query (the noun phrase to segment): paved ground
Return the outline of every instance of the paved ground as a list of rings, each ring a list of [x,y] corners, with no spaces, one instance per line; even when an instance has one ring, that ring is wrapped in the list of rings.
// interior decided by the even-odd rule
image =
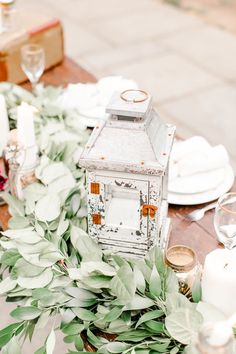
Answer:
[[[235,0],[176,0],[164,0],[171,3],[176,2],[176,6],[178,6],[187,11],[195,14],[212,24],[216,25],[233,32],[236,33],[236,4]]]
[[[204,135],[213,144],[224,143],[229,151],[236,171],[236,51],[236,35],[203,22],[199,17],[190,14],[176,7],[168,5],[158,0],[78,0],[18,0],[18,6],[61,17],[65,26],[66,53],[93,72],[98,77],[111,74],[120,74],[137,80],[141,87],[152,93],[156,104],[165,119],[177,125],[178,133],[185,137],[195,134]]]
[[[206,137],[213,144],[223,143],[229,151],[236,171],[236,38],[234,34],[205,23],[201,19],[157,0],[18,0],[18,7],[60,17],[65,26],[66,53],[99,77],[112,74],[118,74],[137,80],[140,86],[153,94],[156,105],[162,115],[167,121],[175,123],[179,134],[184,137],[200,134]],[[33,349],[40,345],[45,337],[45,333],[34,338],[38,345],[27,346],[22,354],[33,354]],[[65,348],[59,340],[57,354],[65,354]],[[9,319],[5,315],[1,317],[1,326],[8,323]]]

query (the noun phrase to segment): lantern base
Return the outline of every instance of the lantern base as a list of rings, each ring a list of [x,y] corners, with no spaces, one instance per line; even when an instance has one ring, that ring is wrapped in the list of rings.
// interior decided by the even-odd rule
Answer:
[[[168,245],[171,227],[171,223],[170,218],[163,218],[161,229],[159,235],[156,239],[156,241],[149,249],[139,248],[139,246],[135,247],[133,243],[124,242],[116,240],[110,240],[99,237],[97,241],[100,246],[103,250],[111,252],[111,253],[119,255],[125,258],[144,258],[150,249],[156,246],[160,247],[160,248],[164,253]]]

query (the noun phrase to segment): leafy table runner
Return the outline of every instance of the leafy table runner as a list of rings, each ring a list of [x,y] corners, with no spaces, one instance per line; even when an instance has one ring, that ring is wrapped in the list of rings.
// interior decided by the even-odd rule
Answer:
[[[54,90],[49,88],[42,91],[36,103],[40,106],[40,115],[36,122],[41,155],[39,166],[35,172],[39,182],[27,187],[24,202],[19,201],[9,195],[5,195],[12,217],[8,223],[10,229],[5,231],[0,241],[1,247],[1,265],[9,270],[10,276],[3,275],[4,280],[0,284],[0,293],[6,296],[8,300],[20,304],[11,314],[16,323],[0,331],[0,347],[7,346],[6,353],[12,353],[20,348],[17,337],[23,334],[30,337],[36,328],[48,322],[49,318],[60,314],[61,320],[59,328],[53,327],[41,349],[37,353],[52,353],[55,343],[55,332],[60,329],[64,334],[66,343],[74,343],[76,350],[70,353],[83,353],[83,336],[102,354],[116,353],[145,354],[166,352],[174,354],[183,352],[188,344],[190,354],[192,338],[203,322],[204,308],[191,302],[178,292],[178,284],[176,276],[165,264],[158,248],[154,248],[144,260],[134,261],[127,261],[116,255],[111,255],[103,251],[86,235],[86,200],[84,184],[84,172],[79,169],[73,156],[77,148],[84,144],[88,134],[64,113],[53,110],[47,106],[47,97]],[[180,243],[189,245],[197,251],[200,260],[203,261],[205,254],[218,245],[210,225],[210,212],[203,223],[186,224],[180,216],[190,208],[170,208],[170,214],[173,218],[173,228],[170,244]],[[76,131],[79,140],[74,144],[66,140],[63,144],[55,140],[55,133],[49,133],[46,142],[44,138],[52,124],[57,128],[69,132]],[[105,338],[97,335],[99,330],[118,336],[111,343]],[[5,207],[1,211],[1,221],[5,229],[8,216]],[[193,300],[199,302],[199,289],[197,283],[193,292]],[[34,98],[22,91],[22,96],[31,103]],[[64,72],[63,67],[54,69],[57,81],[58,70]],[[74,76],[75,68],[73,63],[73,69],[67,77],[68,82],[72,71]],[[20,101],[21,92],[13,105]],[[84,72],[78,68],[78,77]],[[14,118],[11,122],[14,127]],[[65,75],[63,79],[66,84]]]

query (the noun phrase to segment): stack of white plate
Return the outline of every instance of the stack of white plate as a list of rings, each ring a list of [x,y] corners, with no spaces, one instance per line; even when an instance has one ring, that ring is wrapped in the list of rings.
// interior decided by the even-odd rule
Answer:
[[[213,147],[202,137],[194,137],[182,142],[178,141],[174,144],[170,161],[170,176],[168,188],[169,193],[168,198],[169,203],[181,205],[193,205],[210,202],[217,199],[223,194],[229,191],[234,182],[234,171],[230,165],[227,152],[222,145]]]
[[[115,90],[116,91],[120,92],[127,89],[137,89],[138,87],[137,83],[132,80],[126,79],[120,76],[109,76],[101,79],[96,83],[90,83],[84,84],[80,83],[76,84],[69,84],[62,94],[57,100],[57,104],[66,111],[70,111],[72,110],[76,111],[79,119],[85,125],[89,127],[93,127],[97,124],[99,120],[103,120],[107,119],[108,115],[106,113],[106,107]]]

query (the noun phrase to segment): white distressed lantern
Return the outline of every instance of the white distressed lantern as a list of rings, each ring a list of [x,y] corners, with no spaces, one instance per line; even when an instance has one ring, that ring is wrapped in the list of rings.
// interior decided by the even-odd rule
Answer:
[[[108,120],[96,126],[80,158],[80,166],[87,169],[88,201],[88,225],[89,235],[99,243],[103,249],[108,249],[126,257],[143,257],[152,246],[158,245],[163,249],[167,242],[169,231],[169,220],[167,216],[168,209],[167,198],[168,164],[175,131],[175,127],[162,122],[158,115],[152,107],[150,95],[140,90],[127,90],[121,93],[115,93],[107,107],[107,111],[110,115]]]

